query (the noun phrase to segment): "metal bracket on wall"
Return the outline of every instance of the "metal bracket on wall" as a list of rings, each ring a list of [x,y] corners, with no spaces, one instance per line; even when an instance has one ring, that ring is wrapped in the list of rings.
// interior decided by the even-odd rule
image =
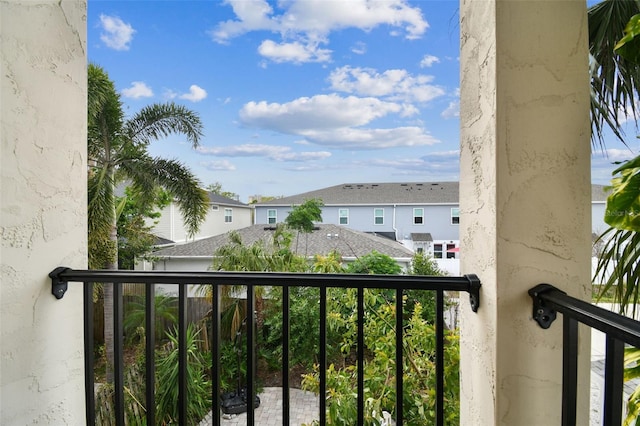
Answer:
[[[557,315],[555,310],[545,305],[545,302],[540,298],[540,294],[544,293],[551,290],[559,290],[550,284],[539,284],[528,291],[533,301],[533,318],[539,325],[542,329],[548,329],[555,320]]]
[[[52,293],[57,299],[61,299],[67,291],[68,285],[67,281],[60,278],[60,274],[70,268],[64,267],[58,267],[48,274],[52,281]]]
[[[480,304],[480,294],[481,282],[477,275],[473,274],[467,274],[465,276],[469,282],[469,296],[471,308],[473,312],[477,312],[479,308]]]

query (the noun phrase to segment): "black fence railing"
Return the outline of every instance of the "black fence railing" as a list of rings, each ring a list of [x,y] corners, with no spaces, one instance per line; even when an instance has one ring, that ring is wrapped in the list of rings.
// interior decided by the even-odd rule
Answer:
[[[51,272],[52,292],[57,299],[63,298],[70,282],[84,283],[84,298],[86,421],[88,425],[95,425],[95,395],[93,317],[93,283],[113,283],[114,349],[113,379],[115,425],[125,425],[122,283],[134,283],[145,285],[145,370],[155,372],[154,303],[148,303],[154,299],[156,284],[178,284],[178,345],[179,351],[178,416],[182,425],[187,417],[187,355],[186,350],[188,285],[212,285],[212,307],[212,413],[221,412],[220,389],[221,379],[220,366],[220,324],[221,290],[222,286],[237,285],[246,286],[247,314],[246,336],[247,354],[246,363],[247,425],[255,425],[254,407],[256,391],[254,347],[256,343],[255,287],[281,287],[283,291],[282,302],[282,375],[282,411],[283,425],[290,425],[289,382],[289,291],[291,287],[316,287],[320,291],[319,356],[319,395],[326,395],[327,352],[324,343],[327,336],[326,321],[327,288],[353,288],[357,289],[357,415],[357,424],[363,424],[365,400],[364,357],[364,289],[394,289],[396,305],[396,348],[403,346],[403,291],[408,290],[430,290],[436,292],[436,348],[435,352],[436,398],[435,418],[438,425],[444,425],[444,292],[468,293],[472,310],[477,311],[479,304],[480,280],[474,275],[454,277],[395,275],[210,272],[131,271],[77,270],[60,267]],[[395,419],[397,425],[403,425],[403,350],[395,350],[395,378],[396,396]],[[156,407],[155,374],[145,374],[145,407]],[[320,397],[318,418],[322,425],[326,424],[326,398]],[[148,426],[156,424],[155,409],[147,409],[145,415]],[[220,416],[213,414],[212,425],[220,425]]]
[[[563,371],[562,394],[562,426],[576,426],[576,418],[578,363],[578,325],[581,323],[604,333],[606,337],[604,383],[603,417],[601,424],[605,426],[618,426],[622,424],[623,393],[624,353],[625,345],[640,347],[640,322],[599,307],[571,296],[549,284],[540,284],[528,291],[533,300],[533,317],[543,329],[548,329],[556,318],[557,312],[563,314]]]

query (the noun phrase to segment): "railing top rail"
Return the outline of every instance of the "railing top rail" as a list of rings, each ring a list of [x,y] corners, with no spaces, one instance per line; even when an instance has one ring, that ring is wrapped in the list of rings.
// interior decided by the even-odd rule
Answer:
[[[534,302],[533,317],[542,328],[548,328],[555,319],[557,311],[578,321],[634,346],[640,347],[640,322],[568,295],[564,292],[549,284],[541,284],[528,291]]]
[[[57,298],[61,298],[66,290],[68,282],[116,282],[120,283],[177,284],[249,285],[280,286],[338,287],[345,286],[356,288],[393,288],[456,291],[470,293],[472,307],[475,311],[479,305],[480,280],[473,274],[458,277],[444,276],[352,274],[296,273],[274,272],[242,272],[220,271],[193,272],[183,271],[147,271],[113,270],[77,270],[60,266],[50,273],[53,286],[52,292]]]

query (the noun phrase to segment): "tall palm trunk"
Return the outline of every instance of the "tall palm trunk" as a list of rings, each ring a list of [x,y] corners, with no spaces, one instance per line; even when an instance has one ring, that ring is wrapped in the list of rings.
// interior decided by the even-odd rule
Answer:
[[[107,383],[113,383],[114,347],[114,283],[104,283],[104,336],[106,360],[106,379]],[[118,257],[117,224],[116,208],[115,203],[112,203],[113,215],[109,240],[113,248],[111,260],[105,265],[105,269],[114,270],[118,270]],[[114,178],[112,171],[111,178]]]

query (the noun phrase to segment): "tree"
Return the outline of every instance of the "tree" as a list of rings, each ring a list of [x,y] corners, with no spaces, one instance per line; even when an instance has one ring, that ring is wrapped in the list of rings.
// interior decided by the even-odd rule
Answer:
[[[184,217],[190,234],[195,233],[206,216],[207,208],[207,197],[198,180],[186,166],[176,160],[168,160],[150,156],[146,150],[151,142],[173,134],[182,134],[196,148],[202,136],[202,125],[199,117],[195,112],[174,103],[156,104],[145,107],[130,118],[125,117],[122,104],[114,84],[102,68],[94,64],[88,64],[88,213],[89,268],[117,269],[118,249],[116,186],[119,182],[129,181],[133,191],[140,196],[140,201],[144,204],[150,203],[157,187],[163,187],[174,197]],[[112,380],[111,366],[113,359],[113,311],[113,285],[105,282],[104,289],[105,323],[105,344],[107,356],[107,380]]]
[[[234,200],[239,198],[239,195],[233,192],[223,190],[222,185],[220,182],[215,182],[215,183],[207,185],[205,189],[209,192],[213,193],[214,194],[220,195],[227,198],[234,199]]]
[[[310,199],[304,201],[301,205],[295,206],[293,208],[285,220],[285,224],[292,229],[298,231],[297,238],[301,232],[307,235],[313,231],[315,227],[315,222],[321,222],[322,220],[321,212],[324,205],[321,199]],[[296,237],[296,252],[297,250],[297,239]]]
[[[403,270],[396,261],[388,255],[382,254],[376,251],[372,251],[371,253],[361,257],[347,266],[347,273],[374,274],[400,274]]]

